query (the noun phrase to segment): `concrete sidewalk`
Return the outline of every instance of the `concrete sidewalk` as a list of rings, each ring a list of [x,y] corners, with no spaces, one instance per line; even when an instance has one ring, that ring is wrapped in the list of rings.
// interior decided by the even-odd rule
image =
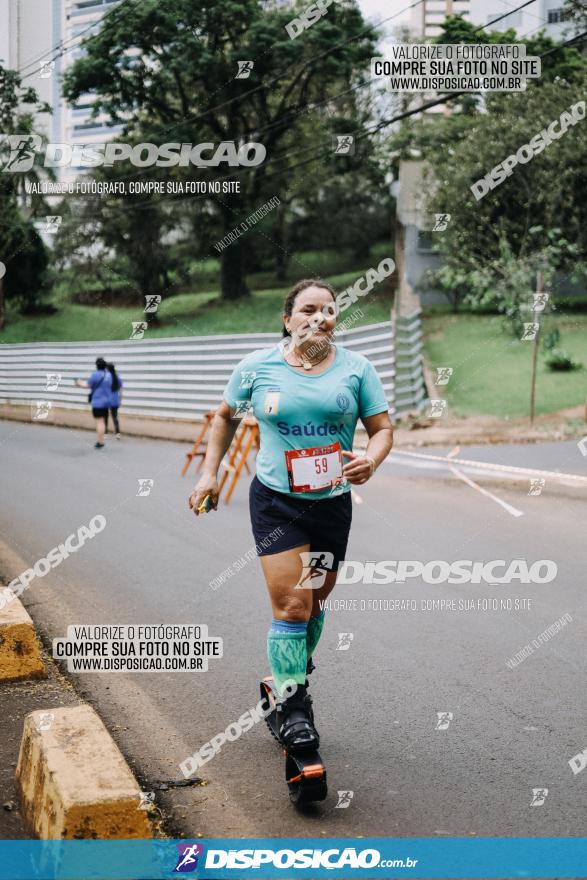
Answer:
[[[133,793],[126,798],[134,802],[134,789],[139,787],[132,770],[109,733],[103,731],[101,720],[94,715],[95,708],[82,687],[77,690],[69,676],[62,673],[51,655],[49,642],[35,625],[36,640],[45,669],[44,677],[26,678],[14,681],[0,681],[0,742],[2,746],[2,760],[0,764],[0,840],[59,839],[61,826],[75,823],[75,810],[79,815],[78,823],[91,820],[99,825],[101,808],[104,815],[104,825],[116,823],[131,827],[132,837],[150,837],[153,828],[157,836],[166,836],[164,812],[153,804],[148,813],[136,813],[134,807],[112,799],[112,791],[124,784]],[[23,568],[23,560],[3,542],[0,547],[0,588],[6,586]],[[41,745],[37,734],[46,739],[48,727],[33,728],[41,720],[56,724],[73,707],[85,713],[85,727],[81,722],[81,715],[68,716],[66,745],[62,729],[55,742]],[[86,770],[88,756],[92,757],[94,768],[98,757],[109,761],[92,777],[91,767]],[[73,792],[66,790],[63,802],[58,800],[64,783],[74,785]],[[83,786],[75,782],[75,772],[80,773],[80,763],[83,769]],[[46,811],[46,803],[55,804],[56,816]],[[44,604],[33,600],[27,604],[29,608]],[[28,725],[28,738],[24,736],[25,720]],[[20,755],[21,764],[20,780],[17,770]],[[35,718],[27,717],[33,712],[37,713]],[[38,831],[40,822],[44,830]]]
[[[43,647],[42,655],[47,671],[47,679],[27,680],[12,682],[0,682],[0,741],[2,745],[2,764],[0,768],[0,839],[6,840],[31,839],[30,832],[25,826],[20,809],[15,776],[23,732],[24,719],[29,712],[40,709],[49,711],[54,708],[76,706],[82,702],[71,685],[60,673],[52,659]],[[11,578],[5,572],[0,571],[0,582],[5,586]],[[0,566],[4,567],[4,560],[0,560]]]
[[[124,435],[179,441],[183,441],[192,444],[198,432],[200,423],[195,417],[193,421],[185,420],[176,420],[135,415],[121,414],[120,418],[121,428]],[[63,407],[53,407],[47,420],[33,422],[41,425],[49,425],[68,428],[91,430],[95,430],[95,421],[89,410],[76,410]],[[33,421],[30,406],[1,404],[0,409],[0,418],[29,423]],[[112,431],[112,422],[110,418],[109,425]]]
[[[437,419],[430,419],[423,416],[404,419],[396,425],[395,442],[396,447],[425,447],[480,444],[515,443],[528,443],[580,439],[587,434],[587,412],[582,405],[555,413],[538,415],[531,427],[528,418],[505,419],[489,416],[454,417]],[[125,414],[122,410],[120,417],[122,435],[186,442],[188,451],[198,433],[201,422],[196,418],[192,421],[151,417]],[[89,411],[54,407],[46,420],[34,422],[38,424],[89,430],[94,430],[94,419]],[[2,404],[0,408],[0,418],[29,423],[33,421],[30,406]],[[359,447],[364,444],[365,433],[359,424],[355,445]]]

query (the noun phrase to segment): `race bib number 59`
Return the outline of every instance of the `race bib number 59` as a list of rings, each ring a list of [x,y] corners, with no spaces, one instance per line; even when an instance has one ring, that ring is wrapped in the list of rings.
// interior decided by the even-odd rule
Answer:
[[[342,458],[340,442],[336,441],[330,445],[296,450],[286,450],[285,455],[290,491],[295,492],[311,492],[330,488],[342,480]]]

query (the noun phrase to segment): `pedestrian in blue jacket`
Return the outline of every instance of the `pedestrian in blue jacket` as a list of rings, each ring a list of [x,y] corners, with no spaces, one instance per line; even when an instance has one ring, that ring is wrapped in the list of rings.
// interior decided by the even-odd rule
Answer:
[[[104,440],[106,428],[106,420],[111,399],[112,389],[112,377],[103,358],[99,357],[96,361],[96,369],[87,380],[75,379],[75,385],[91,389],[88,400],[92,407],[92,413],[96,421],[97,441],[94,448],[100,449],[104,447]]]

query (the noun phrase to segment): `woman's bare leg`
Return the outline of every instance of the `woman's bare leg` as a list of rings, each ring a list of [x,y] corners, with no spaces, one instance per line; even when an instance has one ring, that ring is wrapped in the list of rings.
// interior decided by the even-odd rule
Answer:
[[[322,609],[320,603],[325,600],[335,587],[338,571],[328,571],[324,583],[320,588],[312,591],[313,597],[311,616],[316,617],[321,613]]]
[[[295,589],[302,575],[303,569],[300,553],[310,549],[310,545],[306,544],[289,550],[274,554],[260,557],[261,563],[270,597],[274,619],[295,622],[307,622],[312,612],[313,589]]]
[[[287,678],[292,678],[299,685],[305,683],[306,665],[318,642],[322,631],[324,616],[319,604],[330,594],[336,583],[337,571],[324,572],[324,581],[319,588],[311,588],[311,583],[321,582],[322,578],[311,578],[303,568],[300,552],[309,552],[309,545],[302,545],[291,550],[260,557],[270,597],[274,622],[268,636],[268,654],[271,670],[278,688],[282,687]]]

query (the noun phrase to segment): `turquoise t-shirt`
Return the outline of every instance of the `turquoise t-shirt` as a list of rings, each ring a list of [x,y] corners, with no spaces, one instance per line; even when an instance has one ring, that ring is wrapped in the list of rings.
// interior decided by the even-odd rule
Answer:
[[[241,361],[234,370],[224,392],[224,399],[237,415],[253,414],[259,422],[260,448],[256,462],[257,478],[271,489],[302,498],[324,498],[335,494],[330,488],[309,492],[290,492],[285,451],[327,445],[339,440],[342,450],[351,450],[357,419],[388,411],[389,407],[382,384],[372,364],[362,355],[337,346],[335,360],[322,374],[307,374],[303,369],[291,367],[283,357],[283,342],[274,347],[256,350]],[[350,491],[351,485],[345,481],[342,491]],[[343,464],[350,460],[343,457]]]

